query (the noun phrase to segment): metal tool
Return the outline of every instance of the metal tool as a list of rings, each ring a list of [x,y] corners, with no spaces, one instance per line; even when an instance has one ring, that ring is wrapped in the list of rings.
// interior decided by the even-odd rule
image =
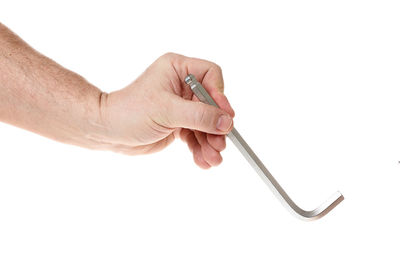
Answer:
[[[234,127],[227,135],[234,144],[259,175],[261,178],[269,187],[275,195],[288,210],[295,216],[303,220],[315,220],[320,218],[327,214],[341,202],[345,199],[342,194],[338,191],[325,202],[314,210],[306,211],[297,206],[294,202],[283,189],[245,141],[241,136],[237,130]],[[189,85],[194,94],[198,97],[201,102],[218,107],[218,106],[200,83],[196,79],[194,75],[190,74],[185,79],[185,83]]]

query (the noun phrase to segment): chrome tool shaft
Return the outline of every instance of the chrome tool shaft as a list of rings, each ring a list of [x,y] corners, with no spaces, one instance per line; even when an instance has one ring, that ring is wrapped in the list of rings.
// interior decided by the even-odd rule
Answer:
[[[241,136],[237,130],[234,127],[227,135],[233,143],[238,149],[262,179],[269,187],[275,195],[290,212],[297,217],[304,220],[315,220],[320,218],[327,214],[341,202],[344,198],[342,194],[338,191],[325,202],[315,209],[310,211],[306,211],[297,206],[294,202],[283,189],[272,175],[253,151]],[[191,73],[185,79],[186,84],[188,84],[193,92],[199,99],[202,102],[218,107],[218,106],[200,83],[196,79]]]

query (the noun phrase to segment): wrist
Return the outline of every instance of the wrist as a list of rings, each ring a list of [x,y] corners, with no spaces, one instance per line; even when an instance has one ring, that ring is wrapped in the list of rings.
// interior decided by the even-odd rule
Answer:
[[[86,114],[83,116],[87,119],[84,123],[86,126],[84,137],[89,141],[94,149],[107,149],[107,147],[110,143],[110,129],[111,129],[107,105],[109,94],[105,92],[99,90],[88,102],[89,106],[86,110]]]

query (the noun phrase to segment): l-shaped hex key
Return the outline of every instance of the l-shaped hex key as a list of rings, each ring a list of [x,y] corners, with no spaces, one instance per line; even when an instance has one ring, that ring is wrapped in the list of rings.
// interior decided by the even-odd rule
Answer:
[[[253,151],[241,136],[237,130],[234,127],[227,135],[258,174],[261,178],[269,187],[275,195],[288,210],[295,216],[303,220],[315,220],[320,218],[327,214],[341,202],[345,199],[342,194],[338,191],[325,202],[315,209],[310,211],[306,211],[300,208],[288,195],[283,189],[272,175]],[[198,97],[201,102],[218,107],[218,106],[200,83],[196,79],[191,73],[185,79],[185,83],[189,85],[194,94]]]

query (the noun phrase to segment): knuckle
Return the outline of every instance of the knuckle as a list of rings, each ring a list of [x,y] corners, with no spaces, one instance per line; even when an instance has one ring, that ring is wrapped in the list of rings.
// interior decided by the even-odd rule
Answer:
[[[205,104],[199,102],[197,104],[199,107],[196,112],[195,117],[195,124],[198,129],[202,129],[210,131],[214,128],[214,124],[216,124],[217,116],[217,114],[214,114],[212,107]]]
[[[167,52],[163,54],[162,57],[167,58],[169,58],[175,56],[176,54],[172,52]]]
[[[158,61],[162,62],[166,62],[172,60],[174,58],[175,54],[171,52],[166,52],[168,53],[165,53],[158,58]]]
[[[218,72],[221,74],[222,74],[222,70],[221,66],[215,63],[214,62],[214,67],[217,71]]]
[[[167,60],[178,59],[184,56],[181,55],[173,52],[167,52],[163,54],[160,58],[167,59]]]
[[[214,151],[210,151],[210,153],[206,154],[207,160],[207,162],[210,162],[208,163],[214,166],[218,165],[222,162],[222,158],[218,153]]]
[[[196,122],[195,122],[198,127],[202,127],[201,126],[206,124],[207,122],[207,111],[205,107],[202,107],[197,110],[196,118]]]
[[[217,76],[217,81],[218,79],[217,85],[216,85],[219,91],[222,92],[224,91],[224,83],[223,79],[222,68],[217,64],[213,63],[214,65],[213,64],[213,69],[214,69]]]
[[[218,155],[215,159],[215,166],[216,166],[222,163],[223,160],[221,156]]]
[[[172,52],[168,52],[160,56],[158,60],[160,63],[168,65],[172,63],[175,66],[181,66],[185,60],[186,57],[182,55]]]
[[[209,152],[208,159],[209,161],[214,164],[218,162],[219,158],[217,154],[215,152],[211,152],[210,154]]]
[[[223,150],[227,147],[226,146],[225,136],[216,136],[215,139],[216,146],[220,152],[221,151]]]

